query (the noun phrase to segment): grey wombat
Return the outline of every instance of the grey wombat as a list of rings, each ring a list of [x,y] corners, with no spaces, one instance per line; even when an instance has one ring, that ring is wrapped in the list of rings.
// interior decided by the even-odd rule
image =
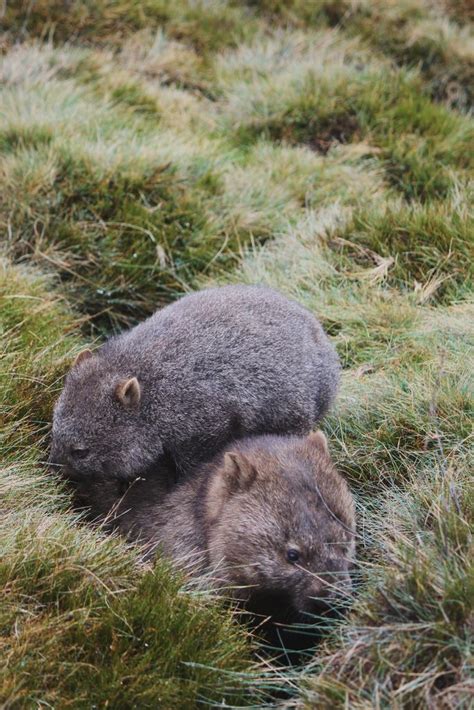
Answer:
[[[259,433],[308,433],[325,413],[336,393],[339,377],[339,362],[335,351],[318,322],[308,310],[268,288],[237,285],[201,291],[184,297],[155,314],[134,328],[108,341],[94,353],[86,351],[80,355],[69,373],[54,412],[51,463],[62,467],[65,474],[72,477],[92,474],[129,480],[153,467],[166,455],[171,458],[179,472],[186,473],[198,463],[208,459],[234,438]]]
[[[103,487],[100,478],[91,484],[83,479],[75,484],[84,487],[84,504],[91,504],[98,519],[106,520],[129,538],[142,542],[149,558],[158,550],[192,575],[211,573],[214,585],[243,603],[249,609],[264,615],[291,617],[291,613],[304,614],[318,611],[323,604],[350,590],[349,571],[353,561],[355,548],[355,516],[353,499],[346,483],[336,470],[331,460],[324,435],[319,431],[306,437],[269,435],[247,438],[233,444],[208,463],[201,465],[190,478],[181,482],[172,492],[165,494],[156,477],[133,481],[123,496]]]

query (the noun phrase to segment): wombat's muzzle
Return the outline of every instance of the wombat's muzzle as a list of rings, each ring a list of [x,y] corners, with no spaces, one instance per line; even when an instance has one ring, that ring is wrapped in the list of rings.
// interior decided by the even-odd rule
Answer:
[[[51,453],[47,460],[46,464],[49,471],[54,474],[66,480],[74,481],[79,480],[83,477],[79,472],[75,471],[65,463],[58,461]]]
[[[342,572],[335,575],[322,575],[310,583],[302,587],[295,596],[295,603],[299,612],[309,616],[316,616],[325,615],[346,605],[351,596],[352,582],[348,572]]]
[[[53,445],[51,449],[50,454],[47,460],[47,466],[50,472],[57,475],[66,480],[75,481],[80,481],[85,477],[84,473],[74,468],[68,458],[62,455],[56,446]]]
[[[63,475],[64,464],[57,452],[56,447],[52,446],[48,457],[46,461],[46,465],[49,471],[56,474]]]

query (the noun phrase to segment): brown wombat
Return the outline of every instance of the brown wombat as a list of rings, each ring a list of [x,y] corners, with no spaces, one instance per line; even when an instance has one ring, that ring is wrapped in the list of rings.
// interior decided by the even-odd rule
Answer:
[[[159,477],[163,458],[172,460],[178,473],[187,473],[200,462],[208,460],[234,438],[264,433],[287,434],[304,434],[309,432],[328,409],[335,395],[339,379],[339,359],[320,324],[308,310],[268,288],[238,285],[205,290],[183,297],[132,329],[108,341],[95,352],[85,351],[70,371],[54,412],[51,463],[71,477],[93,476],[114,477],[131,480],[152,470]]]
[[[289,621],[293,614],[308,615],[339,594],[347,594],[350,588],[349,571],[354,558],[355,542],[355,517],[353,499],[346,483],[336,470],[329,455],[324,434],[317,432],[306,437],[266,435],[237,441],[167,494],[155,476],[133,482],[123,495],[112,491],[113,481],[108,481],[106,490],[102,480],[80,482],[97,518],[106,519],[131,539],[144,543],[147,557],[152,557],[158,549],[191,575],[211,574],[214,586],[243,603],[251,611]]]

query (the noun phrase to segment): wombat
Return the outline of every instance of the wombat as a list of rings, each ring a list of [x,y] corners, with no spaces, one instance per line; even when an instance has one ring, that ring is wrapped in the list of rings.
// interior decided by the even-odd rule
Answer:
[[[123,495],[113,495],[111,487],[105,490],[97,478],[95,490],[81,481],[97,516],[144,546],[144,557],[151,558],[159,550],[192,576],[206,574],[211,577],[214,586],[243,604],[246,609],[282,622],[310,615],[339,595],[348,595],[351,585],[349,572],[355,554],[355,516],[353,500],[347,485],[332,463],[324,434],[317,432],[306,437],[266,435],[244,439],[234,443],[167,494],[156,477],[134,481]]]
[[[54,411],[50,462],[72,477],[92,474],[129,480],[149,470],[159,471],[157,464],[165,455],[173,462],[179,475],[188,473],[197,463],[208,460],[228,442],[238,437],[263,433],[308,433],[327,410],[336,393],[339,377],[339,360],[320,324],[308,310],[268,288],[239,285],[205,290],[183,297],[132,329],[109,340],[95,352],[83,351],[70,371]]]

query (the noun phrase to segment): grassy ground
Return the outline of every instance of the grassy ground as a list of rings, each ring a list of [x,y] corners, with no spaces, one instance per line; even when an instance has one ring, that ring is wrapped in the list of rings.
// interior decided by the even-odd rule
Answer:
[[[132,0],[7,2],[2,11],[0,130],[0,329],[2,334],[0,368],[0,589],[0,656],[0,703],[8,707],[194,707],[197,700],[230,706],[269,706],[273,687],[283,685],[290,704],[300,707],[467,708],[474,692],[470,679],[474,582],[472,563],[472,378],[474,345],[472,175],[474,55],[471,3],[458,0],[336,1],[331,2]],[[360,582],[350,615],[334,624],[307,664],[282,676],[261,663],[255,644],[219,603],[175,577],[164,562],[144,570],[135,551],[84,526],[68,510],[68,494],[43,472],[51,408],[71,359],[85,343],[133,323],[187,289],[229,281],[263,282],[275,286],[314,310],[333,337],[344,365],[343,387],[335,412],[324,422],[335,458],[358,496]]]

